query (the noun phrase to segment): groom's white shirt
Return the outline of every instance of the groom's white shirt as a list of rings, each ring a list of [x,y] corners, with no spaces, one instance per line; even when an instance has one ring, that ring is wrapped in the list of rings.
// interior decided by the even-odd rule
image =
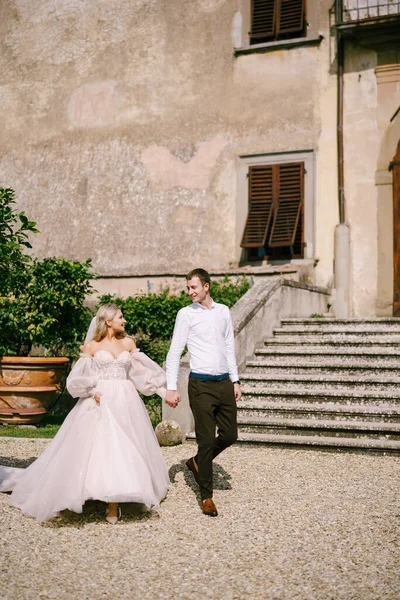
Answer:
[[[202,374],[217,375],[228,373],[232,381],[238,381],[238,371],[236,362],[234,336],[231,315],[228,307],[213,301],[209,310],[198,303],[194,303],[181,309],[177,315],[172,341],[166,360],[167,390],[177,390],[180,357],[186,345],[189,353],[191,371]]]

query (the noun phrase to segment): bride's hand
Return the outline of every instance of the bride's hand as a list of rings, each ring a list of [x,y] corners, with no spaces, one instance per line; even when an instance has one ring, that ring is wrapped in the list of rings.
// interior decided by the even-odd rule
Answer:
[[[100,398],[102,394],[100,392],[96,392],[94,395],[94,398],[98,406],[99,404],[100,406]]]

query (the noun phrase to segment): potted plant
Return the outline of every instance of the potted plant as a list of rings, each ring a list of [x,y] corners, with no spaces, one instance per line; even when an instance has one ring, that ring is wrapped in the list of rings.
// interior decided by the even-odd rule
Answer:
[[[28,220],[23,212],[16,213],[13,189],[0,188],[0,422],[18,424],[35,423],[42,419],[60,386],[70,357],[76,355],[91,316],[84,304],[85,297],[93,291],[90,280],[96,277],[91,271],[91,261],[82,262],[56,258],[37,259],[26,253],[26,248],[31,248],[28,235],[38,233],[35,223]]]

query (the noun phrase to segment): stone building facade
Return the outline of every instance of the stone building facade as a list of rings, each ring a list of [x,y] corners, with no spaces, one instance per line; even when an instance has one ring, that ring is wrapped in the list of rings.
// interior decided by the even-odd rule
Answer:
[[[292,273],[299,271],[315,284],[334,288],[334,231],[339,222],[337,164],[337,16],[328,0],[267,0],[43,0],[4,0],[0,6],[0,95],[0,162],[1,186],[15,188],[20,207],[37,223],[41,233],[34,238],[34,251],[40,256],[56,255],[83,260],[92,256],[95,270],[101,275],[97,289],[127,294],[149,284],[172,283],[193,266],[203,266],[213,272]],[[358,25],[366,19],[390,28],[390,21],[398,18],[399,6],[385,0],[386,12],[353,15],[345,5],[340,24],[344,42],[343,148],[344,152],[345,217],[350,233],[349,274],[350,314],[354,316],[393,315],[394,263],[393,238],[393,169],[389,171],[400,137],[400,51],[397,37],[376,39],[375,28],[360,37]],[[250,247],[243,235],[252,219],[257,221]],[[257,205],[263,212],[258,223]]]

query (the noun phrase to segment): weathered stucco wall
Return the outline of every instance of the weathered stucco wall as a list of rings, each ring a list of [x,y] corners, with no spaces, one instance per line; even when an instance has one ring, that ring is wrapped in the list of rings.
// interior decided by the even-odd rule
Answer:
[[[326,36],[322,44],[234,57],[233,46],[239,23],[237,0],[175,0],[113,0],[4,0],[0,7],[0,67],[2,74],[0,114],[0,169],[2,185],[15,187],[19,204],[36,221],[41,232],[34,240],[34,250],[40,255],[59,255],[81,259],[93,257],[95,270],[106,275],[142,275],[184,272],[194,264],[211,269],[226,269],[237,260],[236,231],[236,201],[247,202],[247,198],[237,200],[236,177],[238,155],[315,149],[317,173],[315,258],[319,259],[315,281],[324,285],[331,283],[333,259],[333,230],[337,220],[334,135],[335,77],[329,72],[332,59],[329,43],[328,2],[317,2],[318,31]]]
[[[400,103],[400,49],[398,48],[396,54],[391,51],[382,51],[378,53],[378,65],[376,69],[378,105],[378,134],[379,146],[375,178],[377,188],[378,210],[378,277],[377,316],[392,316],[393,311],[393,178],[389,166],[395,155],[400,139],[400,115],[398,111]]]
[[[361,46],[347,41],[344,84],[344,144],[346,215],[350,226],[352,299],[353,316],[393,316],[393,194],[392,176],[389,165],[394,156],[400,136],[400,118],[394,118],[400,103],[400,52],[382,47],[374,49]]]
[[[377,101],[375,69],[377,62],[376,51],[365,48],[361,54],[358,45],[347,43],[345,57],[344,106],[344,137],[346,216],[350,226],[350,245],[352,284],[351,295],[354,316],[374,316],[376,308],[377,286],[377,250],[378,246],[377,213],[377,195],[375,183],[375,174],[378,148],[377,129]]]

